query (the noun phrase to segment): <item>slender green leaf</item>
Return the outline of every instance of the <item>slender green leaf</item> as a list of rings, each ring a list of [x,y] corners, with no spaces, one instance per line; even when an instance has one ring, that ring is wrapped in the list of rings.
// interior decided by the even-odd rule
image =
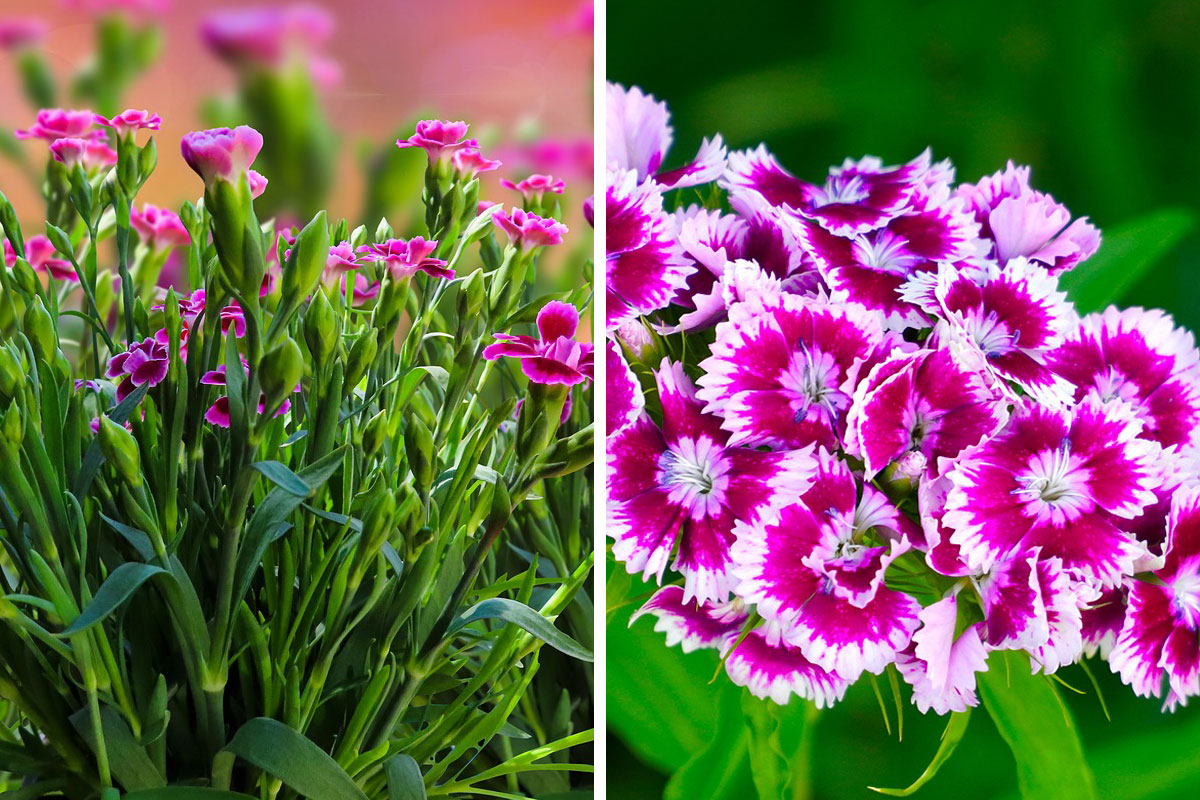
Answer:
[[[120,565],[110,574],[97,591],[91,602],[75,620],[58,635],[62,637],[67,637],[81,632],[100,622],[111,614],[118,608],[144,583],[156,574],[167,574],[162,568],[148,564],[129,562]]]
[[[1101,247],[1096,254],[1073,270],[1062,275],[1060,285],[1067,292],[1081,313],[1098,310],[1121,299],[1124,293],[1137,282],[1140,277],[1180,242],[1194,228],[1195,216],[1191,211],[1176,208],[1160,210],[1105,231]]]
[[[288,467],[280,462],[272,460],[251,463],[251,467],[258,471],[283,490],[299,497],[306,498],[311,494],[313,488]]]
[[[565,654],[590,663],[593,659],[593,653],[555,627],[552,623],[529,606],[511,599],[498,597],[485,600],[466,610],[451,625],[447,633],[453,634],[471,623],[486,619],[498,619],[508,623],[515,624],[552,647]]]
[[[426,800],[427,795],[419,766],[415,760],[406,754],[398,753],[385,761],[383,766],[387,780],[389,800]]]
[[[253,796],[241,793],[203,787],[179,786],[171,786],[132,792],[123,796],[122,800],[245,800],[249,798],[253,800]]]
[[[744,800],[757,796],[749,752],[750,732],[745,725],[739,691],[722,694],[716,729],[706,747],[695,752],[687,762],[671,776],[664,793],[664,800],[693,800],[698,797],[707,800]]]
[[[166,784],[165,778],[157,769],[143,747],[134,737],[127,723],[117,710],[111,707],[102,707],[100,711],[101,728],[112,775],[124,788],[132,790],[160,788]],[[70,722],[94,751],[99,747],[93,732],[89,709],[85,708],[71,715]]]
[[[886,795],[904,797],[912,795],[928,783],[937,774],[941,767],[953,754],[965,734],[972,710],[968,708],[963,712],[952,713],[942,734],[939,747],[930,763],[919,777],[907,788],[901,789],[870,787],[873,791]]]
[[[259,717],[246,722],[223,749],[227,752],[232,753],[279,779],[285,784],[310,800],[366,800],[366,796],[335,760],[309,739],[279,721],[263,717]]]
[[[995,651],[989,656],[989,670],[979,675],[981,699],[1001,735],[1011,748],[1017,766],[1018,780],[1022,796],[1029,799],[1051,797],[1061,800],[1097,800],[1096,782],[1085,759],[1078,733],[1067,709],[1060,699],[1054,686],[1044,677],[1031,675],[1028,656],[1018,651]]]

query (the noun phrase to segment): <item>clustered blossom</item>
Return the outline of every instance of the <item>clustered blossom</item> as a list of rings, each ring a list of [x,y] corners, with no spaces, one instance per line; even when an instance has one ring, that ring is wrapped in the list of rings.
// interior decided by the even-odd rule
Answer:
[[[575,341],[575,337],[579,322],[579,312],[573,305],[559,301],[551,301],[539,311],[537,318],[538,338],[524,335],[497,333],[493,337],[498,341],[484,348],[483,357],[489,360],[507,357],[521,359],[523,371],[532,382],[543,384],[556,384],[571,386],[593,379],[594,348],[591,343]]]
[[[666,107],[638,89],[608,88],[607,284],[608,530],[615,559],[662,586],[635,616],[650,615],[670,646],[716,649],[731,680],[781,704],[796,695],[822,706],[837,702],[854,680],[895,667],[919,709],[943,714],[977,705],[976,678],[996,650],[1022,650],[1034,672],[1050,673],[1097,654],[1139,695],[1160,697],[1172,709],[1200,693],[1200,355],[1193,337],[1162,312],[1137,308],[1080,315],[1058,284],[1061,273],[1086,267],[1101,243],[1098,230],[1030,183],[1030,168],[1012,165],[975,183],[956,183],[954,166],[925,153],[893,167],[874,157],[846,161],[815,184],[789,173],[765,146],[727,154],[716,136],[687,167],[663,170],[673,136]],[[668,193],[683,186],[723,191],[728,204],[706,209]]]

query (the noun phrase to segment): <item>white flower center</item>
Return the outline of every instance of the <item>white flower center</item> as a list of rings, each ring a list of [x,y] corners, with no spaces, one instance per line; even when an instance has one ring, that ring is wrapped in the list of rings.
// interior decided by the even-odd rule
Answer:
[[[965,316],[963,323],[967,333],[986,356],[993,357],[1006,354],[1016,349],[1019,333],[1010,330],[1007,324],[1000,320],[994,311],[985,312],[981,309]]]
[[[817,208],[836,203],[854,204],[866,199],[869,194],[862,176],[857,174],[850,175],[838,175],[829,177],[823,190],[818,190],[814,200],[814,204]]]
[[[1194,558],[1180,566],[1171,584],[1173,610],[1190,629],[1195,630],[1200,627],[1200,558]]]
[[[780,377],[780,386],[790,396],[796,422],[801,422],[807,417],[810,407],[814,405],[824,409],[830,420],[834,420],[849,403],[849,398],[838,389],[840,370],[833,356],[814,348],[809,348],[802,339],[794,351],[788,368]]]
[[[854,242],[853,247],[855,255],[859,262],[875,269],[902,275],[907,275],[913,266],[920,263],[922,259],[907,252],[907,240],[893,233],[885,230],[869,236],[860,236]]]
[[[716,515],[721,510],[728,481],[729,466],[721,446],[705,435],[695,439],[682,438],[659,457],[658,484],[669,490],[669,497],[672,502],[688,510],[694,519],[702,519]]]
[[[1056,526],[1073,521],[1092,508],[1093,504],[1087,485],[1089,471],[1070,450],[1069,441],[1065,438],[1059,448],[1041,451],[1031,459],[1028,470],[1017,478],[1021,488],[1014,490],[1014,494],[1025,498],[1027,507],[1041,520],[1048,520]]]

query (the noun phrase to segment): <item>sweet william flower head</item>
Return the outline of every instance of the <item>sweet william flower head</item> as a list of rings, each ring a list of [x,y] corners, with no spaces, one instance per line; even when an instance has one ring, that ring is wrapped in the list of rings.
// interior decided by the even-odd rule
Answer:
[[[181,153],[188,165],[209,184],[218,179],[235,182],[250,168],[262,147],[263,139],[261,134],[250,126],[242,125],[235,128],[217,128],[186,134],[181,141]]]
[[[408,278],[420,271],[438,278],[452,279],[454,275],[453,270],[448,269],[445,261],[431,256],[439,244],[436,240],[427,240],[419,236],[410,239],[394,238],[380,243],[363,245],[357,249],[360,261],[378,263],[388,269],[396,280]]]
[[[111,118],[107,118],[99,114],[95,115],[95,123],[102,126],[113,128],[119,137],[131,135],[142,129],[159,130],[161,123],[161,117],[145,110],[128,109]]]
[[[514,207],[509,215],[501,208],[493,213],[492,220],[495,225],[506,233],[511,242],[524,252],[534,248],[561,244],[568,229],[566,225],[553,219],[540,216]]]
[[[523,371],[532,382],[551,385],[556,384],[571,386],[593,378],[594,348],[592,344],[574,340],[579,321],[578,310],[571,304],[552,300],[538,312],[537,323],[539,337],[498,333],[493,335],[498,341],[483,350],[484,359],[494,360],[503,356],[521,359]]]
[[[417,123],[415,133],[407,139],[398,139],[396,145],[400,148],[418,147],[425,150],[431,163],[448,162],[456,151],[466,148],[476,148],[478,143],[473,139],[465,139],[468,128],[467,123],[461,121],[423,120]]]
[[[62,138],[95,138],[103,135],[102,132],[93,130],[95,114],[88,110],[43,109],[37,112],[35,124],[27,129],[18,129],[13,134],[19,139],[41,138],[49,143]]]
[[[162,250],[177,246],[185,246],[190,243],[190,235],[177,214],[169,210],[146,203],[140,209],[133,207],[130,213],[130,224],[138,233],[143,242],[153,250]]]

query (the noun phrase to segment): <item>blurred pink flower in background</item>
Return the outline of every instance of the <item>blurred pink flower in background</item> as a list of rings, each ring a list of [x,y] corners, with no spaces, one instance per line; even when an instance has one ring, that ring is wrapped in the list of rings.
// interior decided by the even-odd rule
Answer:
[[[33,17],[14,17],[0,20],[0,48],[11,50],[20,48],[41,41],[44,37],[48,30],[48,24],[44,19]]]

